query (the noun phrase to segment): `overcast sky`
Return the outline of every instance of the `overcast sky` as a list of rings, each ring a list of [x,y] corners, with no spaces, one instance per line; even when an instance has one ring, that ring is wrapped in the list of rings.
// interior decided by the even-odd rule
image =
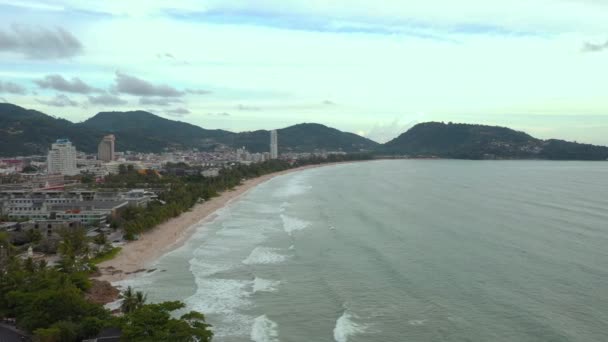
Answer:
[[[392,0],[199,0],[136,1],[114,0],[95,1],[65,0],[0,0],[0,100],[80,122],[100,111],[141,109],[208,128],[221,128],[235,131],[278,128],[302,122],[316,122],[363,135],[384,143],[416,123],[433,120],[504,125],[525,131],[542,138],[552,137],[608,145],[608,1],[600,0],[434,0],[414,1]]]

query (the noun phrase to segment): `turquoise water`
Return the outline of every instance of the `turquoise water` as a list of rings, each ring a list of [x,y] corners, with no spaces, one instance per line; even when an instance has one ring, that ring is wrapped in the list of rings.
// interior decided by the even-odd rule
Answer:
[[[157,271],[128,282],[147,292],[151,301],[181,299],[191,308],[204,312],[215,328],[216,341],[599,341],[608,341],[608,163],[519,161],[435,161],[407,160],[370,162],[323,167],[277,177],[257,187],[221,211],[213,221],[202,225],[188,243],[157,261]]]

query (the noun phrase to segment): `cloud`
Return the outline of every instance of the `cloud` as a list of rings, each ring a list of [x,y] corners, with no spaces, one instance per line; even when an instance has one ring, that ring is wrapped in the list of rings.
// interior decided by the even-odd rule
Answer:
[[[204,95],[209,94],[212,92],[210,91],[199,89],[186,89],[185,91],[190,94]]]
[[[142,105],[166,106],[169,106],[175,103],[180,103],[184,102],[181,99],[168,97],[160,97],[162,98],[154,97],[141,97],[139,100],[139,104]]]
[[[114,91],[139,96],[149,96],[172,97],[180,97],[186,93],[177,89],[165,84],[156,85],[152,83],[142,79],[119,72],[116,72]]]
[[[588,42],[584,44],[583,48],[583,52],[601,52],[605,50],[608,50],[608,41],[606,41],[606,42],[598,44],[590,43]]]
[[[179,59],[174,55],[171,53],[166,52],[162,53],[158,53],[156,54],[156,58],[162,61],[166,61],[175,66],[179,66],[190,65],[190,62],[186,60]]]
[[[22,95],[26,93],[26,89],[23,87],[15,83],[11,82],[4,82],[0,81],[0,93],[4,93],[17,94]]]
[[[191,113],[190,111],[184,108],[175,108],[177,109],[173,109],[165,111],[165,112],[167,115],[180,117]]]
[[[245,105],[241,104],[240,103],[237,107],[237,110],[244,111],[260,111],[261,109],[260,107],[250,106]]]
[[[219,113],[209,113],[206,115],[211,116],[217,116],[226,117],[232,115],[229,113],[225,112],[221,112]]]
[[[88,99],[90,104],[106,106],[115,106],[124,105],[128,103],[129,102],[117,96],[104,94],[105,95],[93,96],[89,96]]]
[[[39,27],[29,27],[22,25],[13,25],[6,31],[0,29],[0,52],[6,52],[19,54],[31,59],[59,59],[72,57],[82,53],[83,47],[79,40],[69,32],[59,26],[54,29],[47,29]]]
[[[54,98],[47,100],[43,100],[37,99],[36,101],[42,104],[50,106],[61,107],[78,106],[78,102],[71,100],[68,96],[61,94],[57,94]]]
[[[156,56],[159,59],[168,59],[175,60],[175,58],[173,54],[165,52],[166,53],[157,53]]]
[[[4,103],[8,103],[8,100],[6,98],[2,97],[0,97],[0,102]]]
[[[53,89],[59,91],[82,94],[86,94],[94,92],[103,92],[103,90],[95,88],[85,83],[77,77],[73,77],[70,81],[57,74],[46,75],[43,79],[36,80],[34,81],[39,87],[47,89]]]
[[[321,103],[324,105],[329,105],[327,106],[335,105],[335,103],[329,100],[326,100]]]

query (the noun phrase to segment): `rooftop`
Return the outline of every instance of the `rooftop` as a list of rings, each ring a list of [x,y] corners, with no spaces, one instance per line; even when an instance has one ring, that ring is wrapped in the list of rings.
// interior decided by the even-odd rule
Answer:
[[[51,207],[55,210],[62,210],[79,209],[85,207],[89,207],[93,209],[109,210],[118,208],[128,204],[128,201],[98,201],[92,200],[94,201],[81,201],[69,203],[56,204]]]

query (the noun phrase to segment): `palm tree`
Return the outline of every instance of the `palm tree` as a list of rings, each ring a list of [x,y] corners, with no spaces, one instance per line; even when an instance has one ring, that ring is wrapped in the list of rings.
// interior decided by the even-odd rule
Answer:
[[[142,307],[145,303],[147,299],[147,295],[140,291],[138,291],[136,292],[135,301],[135,309],[138,309]]]
[[[147,299],[147,295],[140,291],[135,292],[130,285],[122,294],[123,300],[121,306],[121,311],[124,313],[130,313],[142,307],[145,303]]]
[[[134,309],[134,301],[135,297],[133,289],[132,289],[130,285],[122,294],[123,300],[121,304],[121,311],[124,313],[129,313],[133,311]]]

